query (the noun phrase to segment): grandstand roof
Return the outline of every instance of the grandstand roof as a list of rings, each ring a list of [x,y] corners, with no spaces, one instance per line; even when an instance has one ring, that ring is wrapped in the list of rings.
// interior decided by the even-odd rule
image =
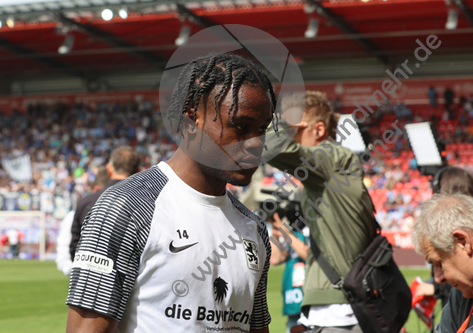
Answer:
[[[240,24],[252,26],[266,31],[283,42],[297,59],[310,62],[319,59],[373,57],[388,65],[396,58],[412,55],[417,46],[416,37],[424,41],[428,35],[436,34],[443,43],[435,53],[472,53],[473,27],[473,0],[454,0],[450,7],[460,12],[456,30],[445,30],[448,11],[445,0],[306,0],[219,0],[203,2],[182,1],[180,5],[168,0],[59,0],[16,5],[0,6],[0,19],[3,23],[0,29],[0,67],[3,75],[33,74],[63,72],[76,76],[89,76],[109,71],[132,69],[160,69],[176,49],[175,41],[181,29],[181,19],[186,18],[189,22],[193,34],[208,26],[224,24]],[[129,13],[127,20],[116,16],[109,21],[104,21],[99,14],[106,6],[116,11],[126,3]],[[307,5],[315,10],[311,15],[319,20],[318,35],[312,39],[303,37],[308,25]],[[67,54],[58,54],[58,47],[63,44],[67,33],[75,37],[72,51]],[[7,18],[15,18],[15,26],[11,28],[5,24]],[[70,26],[69,32],[65,32],[64,28]],[[58,25],[63,27],[61,34]]]

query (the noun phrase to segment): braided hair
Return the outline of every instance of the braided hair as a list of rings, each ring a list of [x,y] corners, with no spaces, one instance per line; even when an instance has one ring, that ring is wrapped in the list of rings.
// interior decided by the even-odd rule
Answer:
[[[258,86],[269,92],[272,105],[273,130],[277,133],[277,124],[278,118],[275,110],[277,101],[275,95],[271,82],[265,73],[256,65],[252,62],[234,54],[215,54],[198,58],[186,65],[182,70],[172,94],[167,116],[172,125],[177,120],[177,129],[183,136],[182,127],[185,114],[189,107],[194,107],[194,128],[197,111],[201,99],[204,94],[209,93],[218,85],[223,85],[216,94],[213,102],[215,110],[215,116],[212,121],[216,121],[218,116],[218,104],[219,100],[225,92],[232,84],[233,79],[232,98],[232,103],[228,111],[229,121],[233,124],[231,113],[237,104],[238,90],[242,84],[247,84],[253,86]]]

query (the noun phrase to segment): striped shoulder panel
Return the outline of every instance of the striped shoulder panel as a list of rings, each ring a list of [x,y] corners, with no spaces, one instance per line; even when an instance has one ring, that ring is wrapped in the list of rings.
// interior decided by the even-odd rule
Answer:
[[[155,165],[146,170],[133,175],[107,189],[98,200],[99,205],[103,208],[115,209],[117,213],[124,208],[129,212],[128,214],[131,219],[128,223],[132,222],[136,229],[137,243],[141,254],[146,243],[155,209],[155,203],[162,190],[168,181],[167,176]]]
[[[263,221],[245,206],[236,198],[231,193],[227,191],[228,195],[231,200],[234,207],[244,215],[256,222],[258,233],[262,239],[266,250],[266,259],[264,265],[262,274],[255,293],[253,309],[250,321],[250,326],[251,330],[261,329],[269,326],[271,319],[268,308],[267,301],[267,277],[270,264],[271,248],[268,232],[264,221]]]
[[[244,215],[254,221],[255,221],[258,229],[258,232],[263,239],[264,241],[264,238],[262,234],[264,230],[268,230],[266,228],[265,222],[261,220],[258,216],[251,211],[244,205],[232,194],[228,191],[227,190],[227,194],[231,201],[234,207]]]
[[[85,265],[84,261],[100,258],[113,261],[113,269],[109,272],[103,272],[86,267],[74,265],[72,269],[67,304],[87,308],[115,319],[120,320],[124,312],[127,301],[137,276],[141,255],[147,241],[155,208],[155,203],[160,193],[168,181],[167,177],[156,165],[120,182],[109,188],[103,193],[84,220],[75,260],[81,261]]]

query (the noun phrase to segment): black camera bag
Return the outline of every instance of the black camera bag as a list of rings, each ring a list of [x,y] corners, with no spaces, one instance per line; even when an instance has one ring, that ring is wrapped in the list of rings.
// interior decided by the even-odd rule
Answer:
[[[361,254],[357,256],[351,269],[345,277],[341,277],[327,261],[316,244],[312,237],[310,237],[312,251],[316,260],[335,288],[342,290],[350,304],[361,328],[364,333],[399,333],[402,327],[407,320],[411,307],[412,297],[410,289],[394,260],[392,246],[384,236],[377,234],[369,245]]]

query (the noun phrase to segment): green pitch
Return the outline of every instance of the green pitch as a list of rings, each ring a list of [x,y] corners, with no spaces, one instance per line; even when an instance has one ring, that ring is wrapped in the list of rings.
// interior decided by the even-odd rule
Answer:
[[[33,332],[44,333],[65,332],[67,309],[65,303],[68,287],[68,278],[57,270],[54,262],[24,261],[12,261],[0,260],[0,333],[7,333]]]
[[[67,307],[65,303],[68,286],[68,278],[57,270],[54,262],[22,261],[12,261],[0,260],[0,333],[63,333],[66,327]],[[282,315],[282,305],[281,284],[284,266],[271,267],[268,283],[268,301],[272,319],[270,327],[271,333],[284,333],[286,320]],[[426,332],[425,326],[417,318],[412,312],[406,327],[409,333],[422,333]],[[403,273],[409,284],[417,275],[424,280],[429,277],[429,270],[418,270],[404,269]]]

